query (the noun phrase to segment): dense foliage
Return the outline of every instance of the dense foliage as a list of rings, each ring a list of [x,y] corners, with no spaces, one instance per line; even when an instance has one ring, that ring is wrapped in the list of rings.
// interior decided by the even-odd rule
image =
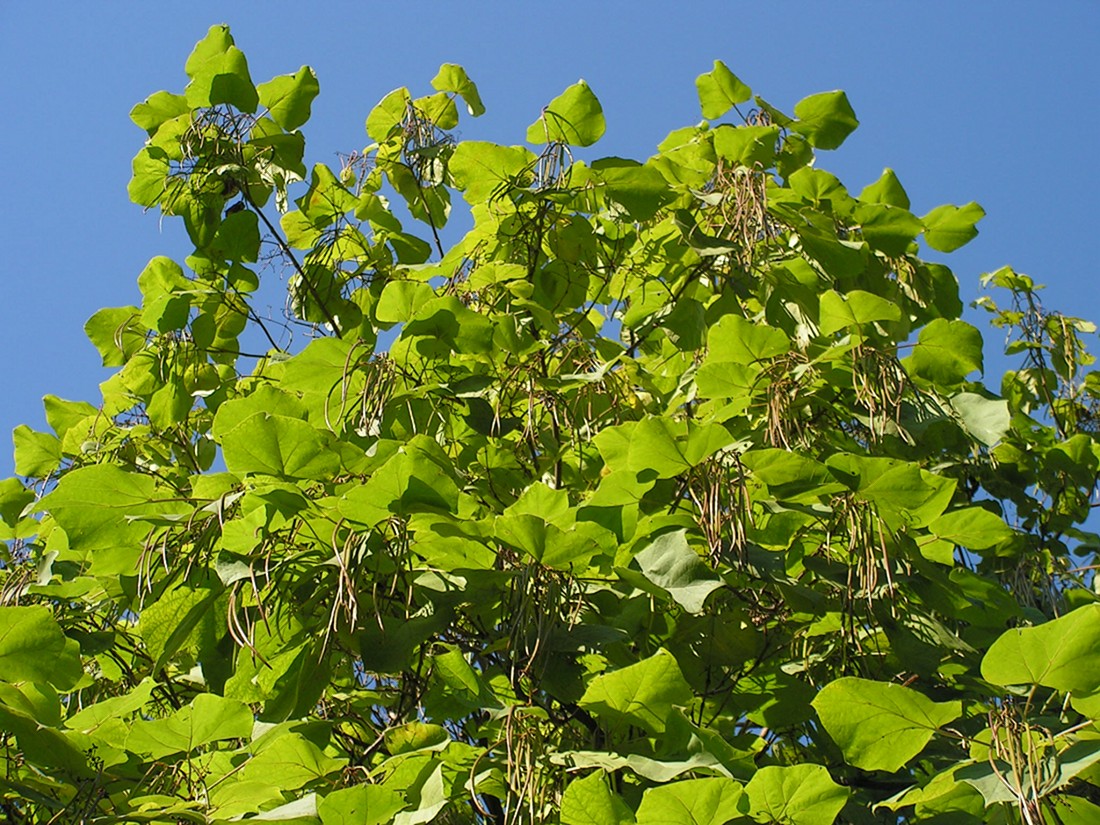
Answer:
[[[707,825],[750,822],[1098,823],[1100,816],[1100,613],[1089,567],[1097,538],[1085,530],[1098,473],[1097,379],[1081,341],[1092,325],[1044,309],[1033,281],[1006,268],[986,277],[1006,298],[982,299],[1020,363],[993,389],[982,383],[983,335],[964,319],[953,272],[918,257],[919,244],[948,253],[975,236],[980,207],[945,205],[919,217],[890,169],[856,196],[816,163],[818,151],[836,149],[859,123],[843,91],[809,96],[784,115],[718,63],[696,81],[704,122],[673,131],[645,163],[613,157],[581,161],[606,128],[598,98],[582,81],[546,105],[519,147],[454,139],[460,111],[483,113],[477,88],[458,65],[444,65],[422,98],[403,88],[386,95],[365,120],[371,144],[335,168],[305,168],[302,131],[319,84],[309,67],[255,87],[226,26],[215,26],[188,59],[184,94],[157,92],[131,112],[149,137],[133,162],[132,200],[183,224],[195,249],[184,265],[158,256],[140,274],[141,304],[97,311],[85,329],[112,373],[97,404],[45,398],[50,432],[14,431],[17,473],[0,486],[5,541],[0,622],[0,805],[7,822],[200,823],[247,819],[343,824],[442,822]],[[283,279],[286,317],[265,317],[256,304]],[[446,228],[456,195],[468,205],[467,232]]]

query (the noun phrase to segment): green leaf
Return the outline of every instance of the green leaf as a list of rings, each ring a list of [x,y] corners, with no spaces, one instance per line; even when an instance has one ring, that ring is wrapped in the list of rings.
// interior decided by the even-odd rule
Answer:
[[[249,209],[228,215],[219,225],[213,239],[206,250],[211,256],[225,260],[240,263],[257,262],[261,239],[257,214]]]
[[[971,372],[983,370],[983,343],[980,331],[965,321],[936,318],[921,330],[911,356],[902,362],[911,375],[924,379],[938,386],[945,387],[958,386]]]
[[[917,463],[846,453],[834,453],[826,462],[837,477],[842,479],[863,499],[877,506],[880,515],[893,530],[905,524],[911,527],[925,527],[931,520],[942,514],[951,501],[957,485],[954,479],[939,476],[922,469]]]
[[[744,789],[749,802],[749,813],[758,822],[773,822],[788,825],[832,825],[849,798],[852,791],[833,782],[826,767],[814,764],[801,764],[786,767],[768,766],[759,769]]]
[[[71,688],[83,673],[79,652],[79,645],[65,636],[49,609],[43,606],[0,607],[0,679],[10,682],[27,681],[49,683],[61,689]]]
[[[942,252],[951,252],[961,247],[978,235],[976,225],[986,213],[977,203],[972,202],[960,207],[945,205],[935,208],[922,218],[925,242],[933,249]]]
[[[731,779],[720,777],[683,780],[646,790],[637,811],[637,825],[723,825],[735,818],[740,809],[743,791],[741,784]]]
[[[366,132],[371,139],[380,143],[387,140],[397,129],[408,115],[408,107],[411,102],[411,96],[407,88],[401,87],[387,94],[372,110],[366,120]]]
[[[901,319],[901,311],[897,304],[873,294],[860,290],[853,290],[842,296],[833,290],[827,290],[821,294],[819,314],[819,329],[822,335],[830,335],[853,326],[859,328],[879,321],[897,321]]]
[[[960,417],[967,432],[986,446],[993,447],[999,443],[1011,427],[1011,416],[1006,399],[990,398],[976,393],[962,392],[952,396],[949,400],[951,406]]]
[[[252,415],[223,434],[221,444],[226,465],[230,472],[238,474],[259,473],[281,477],[306,479],[330,477],[341,467],[339,455],[334,451],[332,436],[315,428],[303,421],[282,415],[260,412]]]
[[[981,664],[982,677],[992,683],[1006,686],[1036,684],[1062,691],[1070,691],[1088,694],[1100,689],[1100,604],[1091,604],[1079,608],[1061,617],[1036,626],[1010,629],[1001,635],[986,652]]]
[[[790,126],[793,130],[805,136],[809,143],[816,148],[829,150],[838,148],[852,131],[856,129],[859,123],[844,91],[831,91],[810,96],[797,103],[794,108],[794,114],[798,119]]]
[[[723,62],[715,60],[713,71],[699,75],[696,79],[696,86],[703,117],[709,119],[716,119],[721,117],[735,105],[748,101],[752,96],[751,89],[734,75]]]
[[[738,315],[725,315],[710,330],[708,337],[708,363],[752,364],[782,355],[790,350],[790,340],[782,330],[760,324],[754,323]]]
[[[432,86],[439,91],[458,94],[466,104],[469,114],[476,117],[484,114],[485,109],[476,86],[468,76],[464,68],[456,64],[446,63],[441,66],[437,75],[432,81]]]
[[[268,114],[279,126],[288,131],[293,131],[308,121],[311,113],[311,104],[320,91],[317,78],[311,67],[302,66],[296,74],[279,76],[257,87],[259,104],[268,110]]]
[[[383,825],[391,820],[394,815],[406,807],[406,803],[402,795],[388,788],[367,784],[357,785],[330,793],[316,806],[323,825]]]
[[[260,413],[267,413],[300,419],[307,417],[307,408],[296,396],[267,384],[263,384],[253,392],[245,396],[222,404],[218,409],[211,432],[215,438],[220,440],[227,433],[251,416]]]
[[[32,490],[28,489],[18,479],[10,478],[0,481],[0,519],[9,526],[14,527],[20,519],[26,506],[35,500],[36,495]]]
[[[240,780],[259,780],[279,787],[284,791],[298,789],[314,781],[320,780],[344,768],[346,760],[333,758],[325,753],[316,745],[298,733],[289,732],[270,741],[250,760],[241,769]]]
[[[872,204],[883,204],[908,210],[910,206],[910,200],[893,169],[886,168],[878,180],[864,188],[860,194],[859,200]]]
[[[621,206],[634,218],[641,221],[648,220],[675,197],[664,177],[652,165],[611,157],[594,161],[590,167],[603,184],[608,198]]]
[[[696,614],[702,612],[704,602],[709,594],[723,585],[716,575],[705,565],[697,553],[688,543],[685,529],[660,535],[633,558],[648,580],[667,591],[687,612]]]
[[[987,549],[1012,538],[1015,534],[1011,527],[1000,517],[981,507],[974,506],[949,512],[932,521],[928,528],[935,535],[971,550]]]
[[[897,771],[922,750],[937,730],[958,718],[962,712],[961,701],[935,703],[920,693],[904,686],[852,677],[846,677],[827,684],[812,703],[829,735],[841,749],[847,763],[866,770]]]
[[[375,309],[376,318],[383,323],[404,323],[414,318],[421,309],[437,296],[429,284],[413,281],[389,281],[383,290]]]
[[[56,488],[39,502],[41,508],[50,512],[67,535],[70,548],[87,554],[98,574],[122,573],[133,575],[137,560],[151,527],[136,517],[181,512],[189,509],[185,503],[177,501],[159,501],[161,489],[153,477],[135,472],[127,472],[114,464],[103,464],[84,467],[69,472],[62,477]]]
[[[450,735],[443,726],[419,722],[413,722],[389,728],[385,731],[384,739],[387,750],[393,756],[412,753],[420,751],[440,751],[446,748],[452,740]]]
[[[14,446],[14,466],[17,474],[28,477],[44,477],[57,470],[62,459],[61,441],[52,434],[34,431],[25,425],[19,425],[13,431],[12,435]]]
[[[636,754],[625,755],[603,751],[560,751],[551,757],[553,762],[575,768],[598,768],[609,773],[625,769],[655,783],[667,783],[689,772],[726,773],[722,763],[710,753],[695,753],[684,759],[662,760]],[[674,709],[669,719],[682,718],[682,712]]]
[[[197,43],[185,66],[185,70],[191,80],[185,91],[187,103],[192,108],[212,107],[221,104],[228,104],[243,112],[254,113],[259,105],[259,97],[250,77],[245,56],[235,45],[228,26],[216,25],[211,27],[206,37]]]
[[[779,500],[790,501],[798,500],[805,496],[813,499],[844,490],[844,485],[838,482],[826,466],[802,454],[777,448],[746,451],[741,457],[741,461],[755,477],[768,487],[772,496]]]
[[[723,159],[746,166],[752,167],[758,165],[766,169],[774,165],[780,133],[778,126],[732,126],[723,123],[713,131],[713,145],[716,154]]]
[[[340,501],[339,510],[347,519],[372,526],[393,514],[406,515],[415,512],[452,512],[457,509],[459,492],[447,460],[435,443],[423,436],[417,436],[404,445],[371,475],[368,481],[347,491]]]
[[[200,643],[201,626],[223,618],[214,611],[214,602],[220,592],[209,588],[194,588],[181,586],[169,590],[143,609],[139,622],[139,632],[154,663],[154,671],[158,673],[182,646],[196,646]],[[217,642],[215,637],[210,642]]]
[[[212,742],[230,739],[246,739],[251,736],[254,724],[253,714],[248,706],[238,701],[207,693],[201,693],[193,701],[166,718],[135,722],[126,741],[127,749],[146,754],[157,760],[175,753],[189,753]]]
[[[159,91],[152,95],[143,102],[135,105],[130,112],[131,120],[137,125],[148,132],[150,136],[154,135],[162,123],[188,113],[190,109],[184,96],[169,93],[165,91]]]
[[[664,729],[666,719],[673,706],[683,706],[691,702],[692,692],[672,654],[662,648],[651,657],[624,668],[597,676],[589,684],[578,704],[592,713],[612,723],[639,726],[654,734],[660,734]]]
[[[69,729],[87,733],[91,733],[108,721],[129,716],[144,708],[149,702],[157,683],[150,678],[145,678],[128,693],[101,700],[90,704],[74,713],[65,720],[65,724]]]
[[[601,549],[600,540],[604,531],[593,523],[578,523],[565,530],[546,522],[540,517],[527,514],[510,514],[496,518],[494,525],[495,534],[509,544],[525,552],[544,566],[561,570],[581,570]]]
[[[557,142],[579,146],[593,145],[604,133],[606,126],[601,105],[595,95],[584,81],[580,80],[557,97],[544,109],[541,117],[527,129],[526,139],[529,143],[538,144]]]
[[[454,178],[455,186],[464,192],[465,199],[470,203],[481,203],[491,199],[495,196],[506,195],[511,187],[525,187],[533,181],[532,172],[537,157],[529,150],[523,147],[508,147],[486,142],[464,141],[455,150],[449,162],[449,170]]]
[[[858,205],[853,216],[860,225],[862,236],[871,248],[897,258],[904,255],[923,228],[923,223],[906,209],[886,204],[875,204],[866,203]]]
[[[605,771],[597,770],[584,777],[575,779],[566,787],[561,800],[560,813],[560,825],[632,825],[635,821],[633,813],[622,798],[610,790]]]
[[[136,322],[142,313],[136,306],[101,309],[92,316],[85,325],[84,329],[89,339],[99,352],[104,366],[123,366],[133,354],[143,347],[145,342],[145,332],[136,326]]]

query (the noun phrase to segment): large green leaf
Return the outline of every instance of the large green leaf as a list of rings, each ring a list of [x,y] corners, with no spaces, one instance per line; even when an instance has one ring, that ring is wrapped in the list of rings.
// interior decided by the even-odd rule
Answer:
[[[298,733],[288,732],[263,744],[258,753],[245,763],[241,771],[241,780],[254,780],[272,784],[285,790],[294,790],[314,781],[322,779],[342,769],[347,760],[333,758],[311,741]]]
[[[1100,686],[1100,604],[1091,604],[1079,608],[1061,617],[1036,626],[1015,628],[1006,631],[994,642],[982,659],[981,670],[983,679],[1004,686],[1036,684],[1064,691],[1072,691],[1086,694],[1095,692]]]
[[[226,465],[230,471],[239,474],[259,473],[287,478],[317,478],[331,476],[340,466],[339,455],[334,451],[332,436],[298,419],[259,411],[245,419],[222,436],[222,447]]]
[[[605,773],[601,770],[596,770],[584,777],[575,779],[567,786],[562,796],[560,811],[560,825],[632,825],[635,821],[634,815],[623,799],[611,791]]]
[[[433,88],[443,92],[452,92],[458,94],[466,104],[469,114],[476,117],[484,114],[485,109],[476,85],[469,77],[464,68],[456,64],[445,63],[440,68],[436,76],[432,81]]]
[[[896,321],[901,319],[901,313],[897,304],[873,294],[860,290],[853,290],[843,296],[833,290],[828,290],[822,293],[820,300],[819,329],[823,335],[830,335],[838,331],[851,327],[859,328],[880,321]]]
[[[972,202],[960,207],[944,205],[934,209],[922,218],[925,242],[933,249],[943,252],[951,252],[964,245],[978,235],[976,225],[986,213],[977,203]]]
[[[0,679],[12,682],[27,681],[49,683],[63,689],[73,686],[83,673],[78,644],[65,636],[48,608],[44,606],[0,607]]]
[[[596,142],[604,133],[606,126],[602,108],[597,98],[585,82],[582,80],[568,88],[545,107],[541,117],[527,129],[526,140],[534,144],[558,142],[579,146],[587,146]]]
[[[330,793],[316,806],[323,825],[381,825],[390,821],[394,815],[406,807],[406,802],[402,795],[388,788],[367,784],[360,784]]]
[[[910,200],[895,172],[891,168],[886,168],[878,180],[864,188],[860,194],[859,199],[865,203],[884,204],[908,210],[910,206]]]
[[[347,490],[340,501],[339,510],[345,517],[362,524],[373,525],[393,514],[410,514],[414,512],[450,512],[457,508],[459,490],[447,467],[445,458],[439,455],[433,443],[421,436],[403,446],[363,484]]]
[[[255,718],[248,706],[238,701],[207,693],[197,695],[193,701],[166,718],[135,722],[126,743],[128,749],[159,759],[177,753],[187,753],[216,741],[231,739],[247,739],[252,733]]]
[[[715,119],[721,117],[734,105],[748,101],[752,96],[752,90],[735,76],[722,61],[715,60],[713,71],[699,75],[696,79],[696,85],[703,117],[709,119]]]
[[[909,357],[903,361],[910,374],[943,387],[957,386],[973,372],[983,370],[983,343],[980,331],[965,321],[937,318],[920,330],[917,343]]]
[[[998,398],[988,398],[977,393],[961,392],[950,399],[951,407],[958,413],[966,430],[975,438],[987,446],[996,446],[1010,429],[1011,419],[1007,400]]]
[[[166,592],[158,599],[145,607],[140,616],[139,631],[154,662],[156,672],[183,647],[196,648],[205,641],[212,646],[219,639],[214,634],[221,616],[215,609],[214,602],[219,594],[218,590],[206,588],[177,587]]]
[[[633,558],[647,579],[668,592],[677,603],[690,613],[702,612],[704,602],[709,594],[722,586],[722,582],[705,564],[687,541],[685,529],[663,534],[655,539]]]
[[[756,323],[737,315],[725,315],[710,330],[708,337],[708,363],[751,364],[785,354],[790,348],[790,342],[784,331],[762,324]]]
[[[865,203],[858,206],[855,211],[855,218],[860,225],[863,238],[873,248],[891,256],[902,256],[924,228],[921,221],[904,208],[883,204],[873,204]]]
[[[153,476],[135,472],[128,472],[115,464],[100,464],[73,470],[64,476],[53,491],[39,502],[39,507],[50,512],[67,535],[70,548],[88,554],[96,572],[134,574],[138,555],[151,527],[139,517],[186,512],[189,508],[158,485]]]
[[[827,684],[814,700],[813,705],[830,737],[837,743],[848,763],[866,770],[897,771],[920,752],[931,739],[935,732],[961,715],[962,707],[959,701],[935,703],[917,691],[896,684],[873,681],[855,677],[846,677]]]
[[[666,181],[653,165],[617,158],[603,158],[593,162],[591,169],[603,183],[607,197],[624,208],[636,220],[649,220],[674,197]]]
[[[740,811],[743,791],[741,784],[731,779],[717,777],[711,778],[682,780],[646,790],[638,807],[636,820],[639,825],[724,825],[737,817]]]
[[[506,195],[510,186],[525,187],[532,182],[532,170],[537,157],[529,150],[520,146],[508,147],[486,142],[466,141],[457,146],[448,165],[457,188],[463,191],[465,199],[471,203],[482,203],[494,196]]]
[[[662,649],[652,656],[627,667],[597,676],[590,682],[578,704],[592,713],[612,723],[637,725],[657,735],[664,730],[666,719],[673,706],[690,704],[692,692],[672,654]]]
[[[805,136],[812,146],[822,149],[837,149],[859,123],[845,93],[841,91],[831,91],[810,96],[798,102],[794,108],[794,114],[798,119],[790,126],[793,130]]]
[[[52,434],[35,431],[25,425],[19,425],[13,430],[12,437],[14,445],[14,463],[16,474],[29,477],[44,477],[58,469],[62,459],[62,445],[58,438]]]
[[[972,550],[986,549],[1011,538],[1016,534],[1000,517],[982,507],[969,507],[944,514],[930,523],[929,528],[934,535]]]
[[[804,498],[815,499],[842,491],[845,485],[837,481],[826,466],[800,453],[776,448],[766,448],[745,452],[740,459],[741,463],[751,471],[754,477],[767,486],[772,496],[781,501],[797,501]]]
[[[223,104],[229,104],[244,112],[255,112],[259,103],[259,97],[250,77],[246,57],[235,45],[228,26],[216,25],[211,27],[206,37],[198,43],[187,61],[185,69],[191,80],[185,92],[188,105],[193,108],[208,107]]]
[[[122,366],[145,342],[145,330],[140,330],[135,323],[142,313],[137,307],[126,307],[101,309],[88,320],[84,328],[88,337],[100,354],[104,366]]]
[[[784,825],[832,825],[849,798],[850,790],[835,783],[824,766],[813,764],[802,764],[785,767],[769,766],[760,768],[745,787],[749,813],[756,822],[773,823]]]
[[[304,65],[296,74],[277,77],[272,80],[257,87],[259,104],[268,110],[268,115],[283,129],[290,131],[298,128],[306,122],[310,116],[312,102],[319,92],[319,84],[316,76],[310,67]]]

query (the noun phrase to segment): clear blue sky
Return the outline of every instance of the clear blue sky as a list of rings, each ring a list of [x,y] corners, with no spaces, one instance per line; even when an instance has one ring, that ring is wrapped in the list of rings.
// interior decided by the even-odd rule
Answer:
[[[461,125],[460,137],[518,143],[544,103],[582,76],[601,98],[609,126],[598,153],[645,159],[668,131],[700,120],[693,79],[721,58],[760,95],[787,111],[804,95],[837,88],[846,90],[863,125],[839,151],[822,153],[818,162],[857,192],[890,165],[899,174],[919,215],[941,203],[979,201],[987,211],[978,240],[948,258],[970,300],[978,294],[978,276],[1007,263],[1048,285],[1047,305],[1100,321],[1100,275],[1095,264],[1100,186],[1100,2],[1074,2],[751,2],[455,2],[183,3],[0,0],[0,100],[5,117],[0,142],[4,195],[0,200],[0,353],[0,438],[21,422],[45,429],[40,400],[45,393],[97,402],[97,384],[110,375],[82,333],[83,322],[99,308],[138,302],[136,277],[150,257],[161,253],[181,259],[188,251],[183,228],[128,203],[129,166],[145,135],[127,119],[131,106],[158,90],[182,91],[184,59],[212,23],[228,22],[257,83],[309,63],[322,83],[306,132],[308,162],[338,163],[336,154],[365,146],[364,117],[385,93],[402,84],[422,95],[441,62],[462,63],[478,84],[489,113]],[[0,478],[12,472],[10,447],[0,446]],[[986,332],[987,348],[998,346],[997,332]]]

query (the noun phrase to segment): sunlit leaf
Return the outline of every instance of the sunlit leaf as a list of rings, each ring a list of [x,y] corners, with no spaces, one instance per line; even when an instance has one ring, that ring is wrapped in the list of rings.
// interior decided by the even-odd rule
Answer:
[[[588,146],[599,140],[606,128],[602,108],[597,98],[585,82],[582,80],[568,88],[545,107],[541,117],[527,129],[526,139],[529,143],[538,144],[550,142],[559,142],[579,146]]]
[[[568,785],[562,797],[560,815],[562,825],[632,825],[635,821],[633,813],[621,797],[610,790],[605,772],[597,770],[584,777],[575,779]]]
[[[935,208],[921,219],[924,226],[924,239],[931,248],[941,252],[951,252],[961,247],[978,235],[976,224],[986,215],[981,206],[972,202],[961,207],[946,205]]]
[[[935,703],[917,691],[896,684],[846,677],[827,684],[814,700],[813,705],[830,736],[840,748],[848,763],[866,770],[896,771],[921,751],[936,731],[959,717],[963,711],[960,701]]]
[[[1000,686],[1036,684],[1064,691],[1078,691],[1085,694],[1095,692],[1100,686],[1100,605],[1092,604],[1077,609],[1059,618],[1035,626],[1014,628],[1006,631],[996,640],[983,657],[981,669],[983,678]]]
[[[813,764],[785,766],[768,766],[760,768],[745,787],[744,791],[749,803],[749,812],[757,822],[791,823],[789,825],[832,825],[849,798],[850,790],[834,782],[824,766]]]
[[[724,115],[732,106],[750,100],[752,95],[751,89],[736,77],[723,62],[716,60],[712,71],[698,76],[695,81],[703,116],[708,119],[715,119]]]
[[[661,650],[652,656],[632,665],[595,677],[588,686],[578,704],[592,713],[613,723],[638,725],[653,733],[663,731],[667,716],[673,706],[688,704],[691,700],[692,692],[671,653]]]
[[[270,81],[259,85],[257,89],[259,104],[267,109],[269,116],[285,130],[291,131],[300,127],[309,119],[312,101],[320,91],[316,76],[310,67],[304,65],[296,74],[277,77]]]
[[[705,778],[678,781],[663,786],[648,789],[643,795],[637,811],[637,825],[723,825],[731,820],[739,810],[743,792],[741,784],[731,779],[723,778]]]
[[[484,114],[485,109],[477,88],[473,81],[469,78],[464,68],[455,64],[445,63],[440,68],[439,72],[432,81],[433,88],[443,92],[452,92],[458,94],[466,104],[469,114],[476,117]]]
[[[0,608],[0,678],[10,682],[31,681],[51,683],[60,688],[70,688],[82,673],[78,644],[66,637],[46,606],[7,606]]]
[[[805,136],[811,145],[820,149],[837,149],[859,123],[845,93],[840,90],[813,95],[802,100],[795,104],[794,113],[797,119],[790,127]]]

